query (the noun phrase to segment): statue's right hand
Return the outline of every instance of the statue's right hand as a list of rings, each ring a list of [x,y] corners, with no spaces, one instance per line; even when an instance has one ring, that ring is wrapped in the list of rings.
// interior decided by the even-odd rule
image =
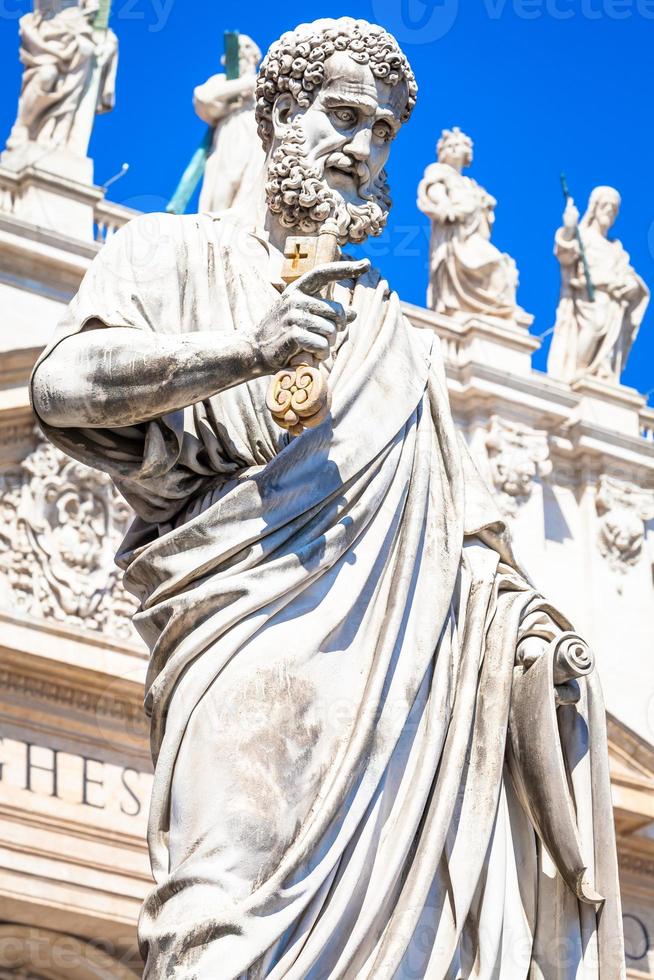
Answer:
[[[570,197],[568,197],[563,216],[564,227],[569,230],[573,230],[578,226],[579,220],[579,211],[575,205],[574,200]]]
[[[248,338],[255,348],[258,364],[258,374],[272,374],[287,366],[293,357],[301,353],[307,353],[319,360],[326,360],[337,337],[337,332],[355,319],[357,313],[338,302],[321,298],[319,294],[322,289],[337,281],[357,278],[369,269],[370,264],[368,260],[329,263],[310,270],[286,288],[279,300],[257,325]]]

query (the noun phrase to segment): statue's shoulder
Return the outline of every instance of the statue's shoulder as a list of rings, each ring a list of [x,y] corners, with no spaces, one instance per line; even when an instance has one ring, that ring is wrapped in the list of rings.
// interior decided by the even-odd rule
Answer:
[[[233,240],[237,233],[244,235],[249,231],[229,217],[229,212],[219,213],[201,212],[181,215],[165,212],[151,212],[137,215],[124,225],[116,235],[125,238],[140,239],[144,244],[148,242],[153,244],[172,243],[185,244],[205,240],[209,240],[216,244]]]
[[[423,181],[430,183],[443,182],[448,182],[456,172],[449,165],[438,162],[435,162],[428,165],[424,172]]]

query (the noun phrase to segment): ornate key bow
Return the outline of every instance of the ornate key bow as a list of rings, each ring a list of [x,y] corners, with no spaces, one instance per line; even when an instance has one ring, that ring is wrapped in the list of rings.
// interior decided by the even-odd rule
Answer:
[[[288,367],[276,373],[270,385],[266,401],[267,406],[277,424],[294,435],[299,435],[304,429],[317,426],[326,418],[330,410],[331,398],[326,374],[315,357],[307,353],[295,355]],[[318,236],[288,236],[286,243],[282,279],[288,285],[316,266],[336,261],[341,257],[336,232],[327,226]],[[322,296],[326,299],[332,298],[333,284],[323,289]]]

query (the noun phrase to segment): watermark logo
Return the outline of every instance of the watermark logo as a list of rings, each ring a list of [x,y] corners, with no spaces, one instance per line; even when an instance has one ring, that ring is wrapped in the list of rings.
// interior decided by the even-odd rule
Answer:
[[[400,44],[429,44],[443,38],[452,28],[457,18],[459,7],[459,0],[373,0],[372,7],[375,19],[394,35]]]
[[[578,17],[592,21],[603,19],[616,20],[625,20],[637,15],[645,19],[654,19],[654,0],[579,0],[525,0],[483,0],[484,8],[490,20],[498,20],[509,13],[521,20],[535,20],[545,17],[555,20],[567,20]]]

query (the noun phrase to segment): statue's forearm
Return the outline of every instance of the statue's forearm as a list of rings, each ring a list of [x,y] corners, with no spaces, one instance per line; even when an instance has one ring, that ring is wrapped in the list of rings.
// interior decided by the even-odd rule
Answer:
[[[173,411],[182,409],[216,393],[265,373],[265,369],[252,343],[242,335],[201,332],[183,336],[152,334],[125,328],[102,328],[71,336],[62,341],[36,370],[32,386],[34,407],[39,417],[48,425],[60,427],[121,427],[147,421]]]
[[[210,125],[214,125],[231,111],[233,107],[230,102],[235,99],[243,98],[253,94],[255,81],[254,76],[245,76],[231,80],[227,80],[222,76],[216,76],[202,85],[197,87],[194,92],[194,106],[198,115]]]
[[[575,229],[563,227],[556,232],[554,251],[556,257],[561,265],[571,265],[575,263],[579,260],[580,254],[579,246],[575,236]]]

